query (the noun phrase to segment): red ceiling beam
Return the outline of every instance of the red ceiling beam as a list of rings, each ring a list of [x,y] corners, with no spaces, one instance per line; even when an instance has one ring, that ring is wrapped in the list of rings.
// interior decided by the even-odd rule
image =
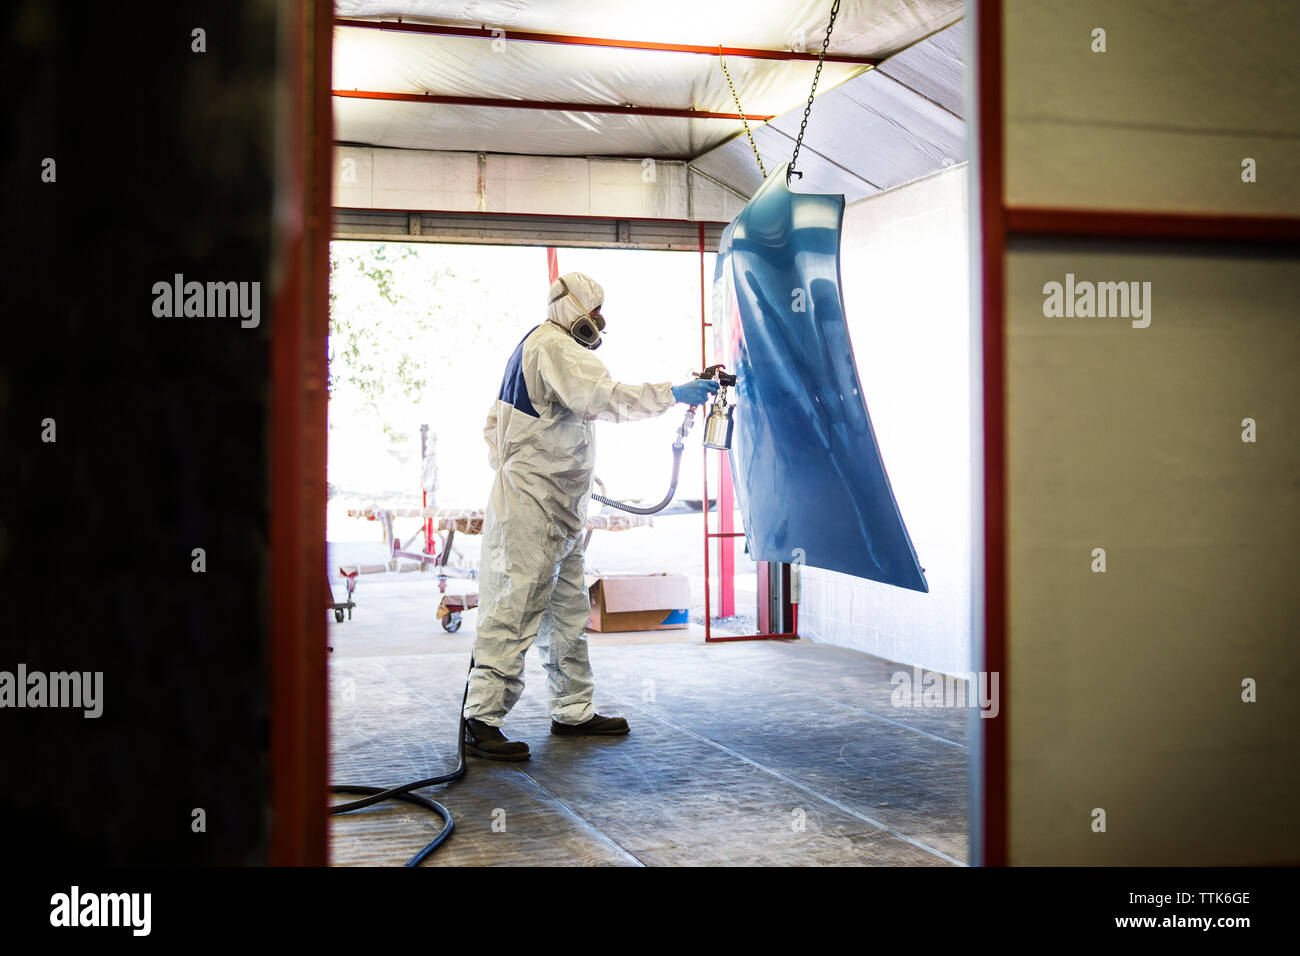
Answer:
[[[338,97],[484,107],[651,116],[694,119],[722,119],[739,121],[743,118],[753,121],[768,122],[775,115],[745,114],[691,109],[646,107],[627,105],[510,99],[358,90],[332,90],[333,95]]]
[[[494,39],[503,38],[507,40],[697,54],[716,56],[720,53],[728,57],[791,61],[818,61],[819,53],[734,47],[725,47],[615,39],[574,35],[552,34],[500,29],[459,27],[397,21],[377,21],[335,18],[335,25],[338,26],[431,35]],[[879,57],[827,53],[826,62],[846,63],[867,66],[876,66],[881,62]]]

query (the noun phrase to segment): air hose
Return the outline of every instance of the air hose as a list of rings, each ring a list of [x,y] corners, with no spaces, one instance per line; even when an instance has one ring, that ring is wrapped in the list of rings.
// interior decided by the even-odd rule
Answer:
[[[684,447],[684,439],[693,426],[696,406],[692,405],[688,409],[673,444],[673,464],[670,485],[666,496],[656,505],[649,507],[639,507],[615,500],[599,494],[591,494],[593,499],[607,505],[633,514],[650,515],[660,512],[670,504],[675,494],[679,476],[680,465]]]
[[[332,816],[360,810],[386,800],[399,800],[416,805],[435,813],[444,821],[441,829],[434,839],[408,860],[405,866],[410,867],[418,866],[451,835],[454,829],[454,820],[449,810],[438,802],[410,791],[452,782],[463,777],[466,771],[464,708],[467,700],[469,684],[467,676],[460,712],[458,735],[458,762],[456,768],[449,773],[390,788],[356,785],[336,785],[329,787],[332,793],[348,795],[364,795],[362,799],[331,806],[329,811]],[[470,671],[475,667],[471,656]]]

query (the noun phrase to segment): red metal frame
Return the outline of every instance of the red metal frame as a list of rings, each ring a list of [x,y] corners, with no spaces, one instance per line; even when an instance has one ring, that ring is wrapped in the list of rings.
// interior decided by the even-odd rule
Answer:
[[[1005,255],[1008,238],[1045,236],[1201,242],[1300,243],[1300,217],[1209,214],[1131,210],[1007,206],[1005,198],[1002,8],[1001,0],[978,0],[976,12],[979,211],[981,254],[983,376],[984,634],[984,670],[1000,673],[1001,703],[999,718],[981,721],[982,774],[977,782],[981,796],[982,864],[1008,864],[1008,774],[1006,726],[1014,704],[1014,675],[1009,673],[1007,651],[1005,349]]]
[[[275,293],[271,331],[270,408],[270,739],[270,841],[268,861],[275,865],[322,865],[327,862],[326,791],[328,777],[326,629],[319,584],[325,570],[326,440],[325,342],[328,334],[328,245],[330,236],[331,108],[329,93],[332,33],[330,0],[286,0],[280,6],[287,19],[280,68],[286,91],[284,161],[278,175],[284,198],[276,240],[283,276]]]
[[[1011,691],[1006,652],[1004,319],[1004,264],[1005,242],[1003,171],[1002,15],[1000,0],[980,0],[977,7],[977,61],[979,204],[981,230],[983,401],[984,611],[984,671],[1000,673],[1002,707],[998,719],[980,720],[982,773],[976,784],[980,789],[982,864],[1002,866],[1007,863],[1007,787],[1006,722]]]
[[[719,531],[716,537],[719,550],[720,597],[718,610],[720,617],[729,617],[735,614],[734,580],[735,566],[734,538],[744,536],[734,530],[734,491],[727,454],[716,455],[718,466],[718,483]]]
[[[792,51],[628,40],[486,28],[470,28],[398,21],[370,21],[336,17],[335,26],[431,35],[589,46],[648,51],[671,52],[716,56],[720,54],[730,57],[793,61],[818,61],[818,53]],[[825,61],[874,66],[881,61],[877,57],[827,53]]]
[[[1008,234],[1027,236],[1070,236],[1219,241],[1238,241],[1268,243],[1300,243],[1300,218],[1230,214],[1193,214],[1131,210],[1108,210],[1038,207],[1006,207],[1003,211],[1005,229]]]
[[[746,114],[679,108],[646,107],[631,105],[460,96],[426,93],[410,93],[362,90],[348,90],[334,89],[332,95],[337,97],[495,108],[633,115],[694,119],[750,120],[762,122],[770,121],[775,115]]]
[[[720,548],[719,574],[722,593],[720,604],[721,617],[734,613],[734,560],[733,539],[744,536],[744,532],[732,531],[733,513],[729,465],[725,458],[726,453],[719,454],[719,494],[720,532],[709,531],[709,516],[710,504],[708,480],[708,452],[706,448],[703,458],[703,492],[702,497],[705,605],[704,610],[705,642],[710,643],[771,639],[798,639],[797,606],[792,622],[793,632],[714,637],[711,632],[710,541],[716,538],[727,544]],[[704,258],[705,252],[704,231],[705,225],[702,221],[698,226],[698,243],[700,278],[701,352],[701,368],[708,368],[707,329],[712,327],[706,308]],[[760,573],[760,586],[763,579]]]

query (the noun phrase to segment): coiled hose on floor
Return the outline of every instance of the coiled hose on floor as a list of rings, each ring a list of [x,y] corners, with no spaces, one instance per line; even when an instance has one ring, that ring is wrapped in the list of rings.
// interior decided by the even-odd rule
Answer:
[[[336,785],[329,787],[332,793],[348,795],[364,795],[363,799],[331,806],[329,813],[335,815],[356,811],[387,800],[400,800],[430,810],[442,818],[443,825],[437,836],[408,860],[405,867],[417,867],[450,836],[454,829],[454,819],[447,807],[437,801],[411,792],[416,790],[452,782],[463,777],[466,773],[465,730],[464,712],[469,686],[468,674],[461,705],[458,732],[458,762],[456,768],[449,773],[390,788],[356,785]],[[470,673],[475,666],[471,656]]]

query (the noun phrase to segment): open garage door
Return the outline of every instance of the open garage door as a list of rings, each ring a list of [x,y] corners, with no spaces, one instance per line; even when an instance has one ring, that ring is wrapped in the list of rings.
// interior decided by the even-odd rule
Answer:
[[[614,248],[669,251],[697,251],[700,241],[699,224],[691,221],[596,217],[539,216],[475,213],[459,213],[364,209],[335,209],[333,227],[333,239],[563,247]],[[704,245],[709,250],[716,249],[724,223],[704,222]]]

